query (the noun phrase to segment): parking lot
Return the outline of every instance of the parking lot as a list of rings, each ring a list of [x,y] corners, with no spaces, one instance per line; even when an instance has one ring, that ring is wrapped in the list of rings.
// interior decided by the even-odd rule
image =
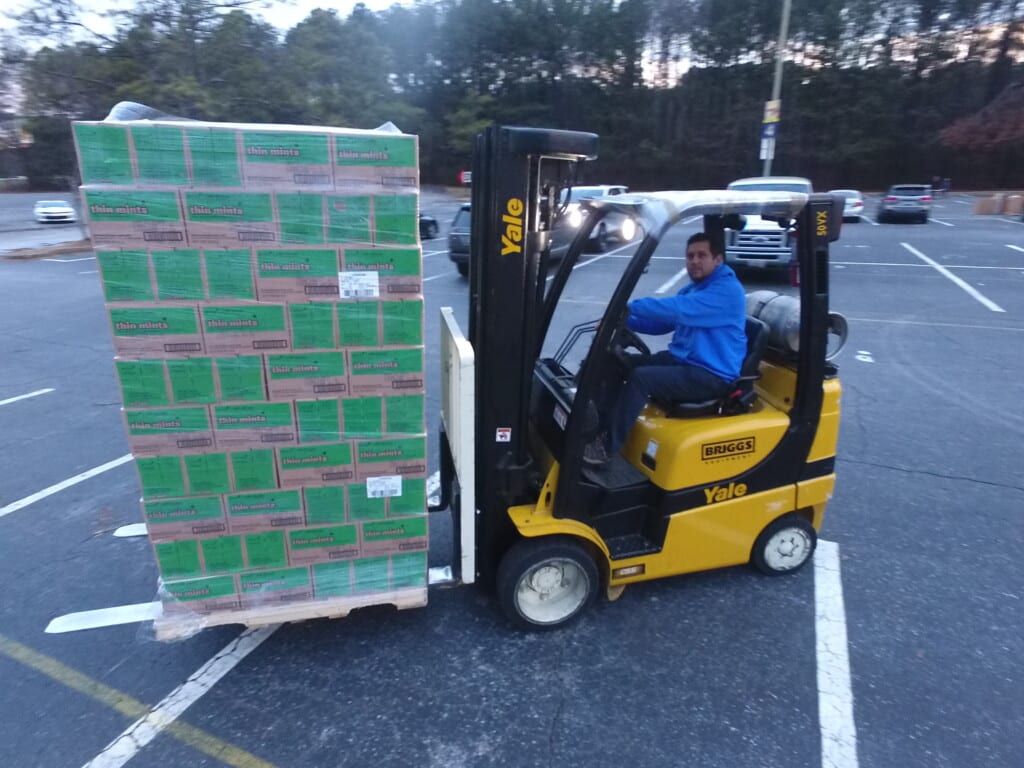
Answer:
[[[815,566],[776,580],[739,568],[630,586],[616,603],[601,602],[574,626],[548,634],[522,634],[507,626],[490,596],[471,587],[432,590],[425,610],[371,608],[346,618],[244,631],[238,627],[208,628],[181,642],[157,643],[146,620],[60,634],[44,632],[51,620],[74,612],[150,604],[156,597],[156,567],[146,538],[113,535],[140,520],[138,480],[127,449],[96,262],[86,253],[29,261],[0,261],[0,427],[4,437],[0,455],[0,584],[0,764],[7,766],[296,766],[640,766],[884,768],[903,766],[964,768],[1019,765],[1024,755],[1024,698],[1020,691],[1024,636],[1024,461],[1024,222],[973,214],[970,196],[954,195],[938,201],[929,224],[847,224],[832,251],[831,306],[850,321],[850,341],[837,360],[844,390],[836,491],[826,515]],[[438,312],[448,305],[465,324],[469,295],[440,238],[424,243],[429,426],[439,421]],[[565,295],[564,323],[596,318],[633,245],[582,260]],[[684,239],[695,223],[661,247],[636,295],[679,290]],[[422,203],[446,227],[459,203],[438,193]],[[745,271],[747,289],[790,290],[775,275]],[[430,552],[434,565],[447,557],[443,525]],[[431,442],[431,473],[438,467],[436,440]]]

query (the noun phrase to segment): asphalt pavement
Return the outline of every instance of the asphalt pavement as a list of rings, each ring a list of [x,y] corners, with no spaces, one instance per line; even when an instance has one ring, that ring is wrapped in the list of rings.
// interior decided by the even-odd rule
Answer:
[[[2,536],[0,638],[0,765],[13,766],[161,766],[359,766],[695,766],[976,767],[1020,765],[1024,753],[1024,697],[1020,692],[1024,486],[1020,449],[1024,422],[1024,223],[972,215],[970,198],[956,195],[939,201],[930,224],[848,224],[832,250],[831,305],[850,321],[850,341],[837,360],[844,391],[836,489],[821,532],[841,563],[841,601],[823,605],[814,567],[784,578],[767,578],[743,567],[631,586],[616,603],[602,601],[571,628],[544,634],[521,634],[505,624],[492,597],[474,588],[434,589],[425,610],[366,609],[341,620],[319,620],[241,635],[238,627],[210,628],[178,643],[157,643],[147,622],[62,634],[43,633],[51,619],[71,612],[150,602],[156,593],[156,568],[146,539],[114,537],[119,526],[141,522],[138,481],[130,461],[23,505],[18,502],[128,454],[99,282],[89,253],[27,262],[0,261],[0,409],[0,532]],[[822,612],[845,619],[849,665],[848,701],[856,741],[837,764],[822,758],[836,713],[820,709]],[[438,423],[438,309],[449,305],[466,322],[468,288],[439,239],[424,243],[428,365],[428,425]],[[633,247],[588,257],[574,273],[553,326],[556,333],[599,314]],[[663,243],[636,295],[678,290],[683,244],[692,224]],[[140,728],[111,751],[106,747],[157,705],[178,718],[150,740]],[[459,203],[439,193],[421,205],[446,227]],[[773,275],[742,272],[747,289],[791,290]],[[188,679],[198,672],[205,696],[190,698]],[[446,558],[444,534],[432,542],[432,561]],[[431,440],[431,471],[437,470],[437,450]]]

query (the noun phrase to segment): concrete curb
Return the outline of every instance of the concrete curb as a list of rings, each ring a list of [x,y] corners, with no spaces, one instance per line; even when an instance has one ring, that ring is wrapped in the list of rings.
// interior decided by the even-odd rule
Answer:
[[[55,244],[38,248],[25,248],[12,250],[0,253],[0,260],[27,260],[92,251],[92,245],[91,240],[86,239]]]

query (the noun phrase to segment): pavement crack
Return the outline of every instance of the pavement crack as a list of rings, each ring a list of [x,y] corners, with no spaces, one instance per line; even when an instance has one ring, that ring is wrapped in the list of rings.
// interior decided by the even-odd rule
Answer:
[[[962,481],[998,488],[1014,490],[1024,492],[1024,486],[979,479],[972,477],[919,469],[914,469],[891,464],[844,458],[837,458],[837,463],[847,463],[893,470],[910,474],[924,475],[942,479]]]

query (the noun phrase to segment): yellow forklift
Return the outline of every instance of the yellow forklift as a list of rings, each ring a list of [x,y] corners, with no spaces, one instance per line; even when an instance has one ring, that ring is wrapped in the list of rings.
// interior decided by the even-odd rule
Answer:
[[[554,273],[549,275],[551,232],[561,225],[559,203],[585,161],[597,157],[598,137],[590,133],[495,126],[476,137],[473,168],[469,328],[465,336],[448,307],[441,310],[441,501],[432,511],[451,510],[457,551],[449,578],[453,582],[481,584],[494,590],[507,617],[524,628],[551,629],[577,618],[601,592],[615,600],[629,583],[747,563],[770,575],[794,572],[810,560],[835,479],[834,466],[839,423],[840,381],[827,353],[829,332],[846,337],[842,318],[829,312],[829,244],[839,238],[843,202],[826,195],[716,191],[631,194],[590,200],[580,231]],[[748,350],[741,376],[723,399],[701,403],[649,402],[621,452],[605,467],[585,464],[582,452],[610,390],[623,381],[626,349],[648,350],[643,338],[626,328],[627,302],[663,236],[679,221],[700,216],[708,233],[738,227],[742,215],[760,215],[796,229],[799,298],[764,291],[748,295]],[[645,236],[625,265],[600,319],[570,328],[555,350],[552,320],[592,230],[610,213],[632,217]]]

